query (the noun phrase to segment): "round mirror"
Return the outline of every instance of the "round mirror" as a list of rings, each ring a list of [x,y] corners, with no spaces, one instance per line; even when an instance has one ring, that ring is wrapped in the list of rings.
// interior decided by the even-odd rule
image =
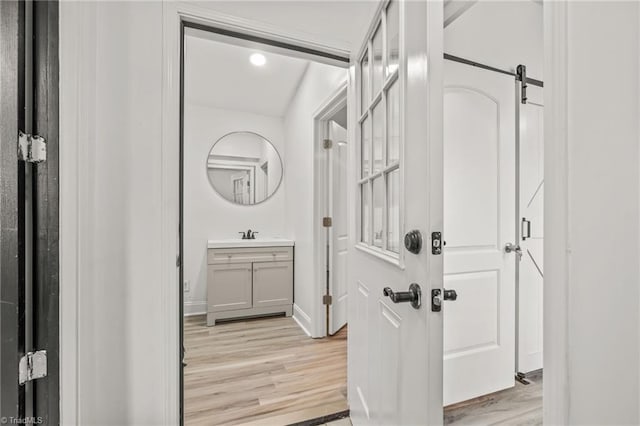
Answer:
[[[207,174],[212,187],[224,198],[237,204],[250,205],[261,203],[273,195],[277,190],[282,179],[283,171],[282,161],[279,154],[270,141],[258,134],[252,132],[242,131],[228,134],[216,141],[210,151],[207,160]]]

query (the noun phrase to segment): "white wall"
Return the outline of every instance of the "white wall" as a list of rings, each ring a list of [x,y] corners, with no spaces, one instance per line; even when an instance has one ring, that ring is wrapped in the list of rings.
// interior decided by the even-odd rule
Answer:
[[[219,138],[232,131],[249,131],[262,135],[274,145],[285,163],[284,122],[281,117],[273,117],[249,113],[211,108],[199,105],[185,104],[184,173],[184,280],[190,280],[190,291],[184,294],[185,314],[206,313],[206,303],[207,261],[206,252],[207,240],[214,239],[239,238],[238,232],[249,229],[259,231],[258,238],[265,237],[283,236],[285,232],[285,200],[286,186],[283,182],[277,192],[269,199],[257,205],[237,205],[223,198],[210,185],[206,170],[206,162],[210,149]],[[270,169],[276,166],[270,160]],[[288,171],[285,165],[285,176]]]
[[[292,159],[286,163],[285,181],[287,189],[286,194],[286,232],[288,237],[295,238],[296,243],[295,254],[296,260],[294,281],[295,317],[310,333],[316,334],[311,323],[320,321],[316,308],[317,301],[315,295],[316,289],[314,259],[314,226],[321,227],[320,223],[313,224],[314,210],[313,182],[314,164],[314,139],[313,128],[314,114],[322,104],[348,78],[346,69],[311,62],[287,110],[284,121],[287,158]]]
[[[60,152],[61,156],[61,353],[61,405],[64,424],[100,425],[157,425],[165,422],[166,376],[158,373],[164,369],[164,335],[159,326],[163,321],[161,290],[161,175],[162,9],[161,3],[97,3],[61,4],[60,68],[61,118]]]
[[[445,28],[445,53],[484,63],[498,68],[515,72],[516,66],[521,63],[527,66],[527,73],[531,77],[543,80],[543,10],[542,3],[528,0],[514,1],[489,1],[483,0],[476,3],[463,14]]]
[[[545,318],[545,381],[544,394],[545,424],[598,425],[638,424],[640,356],[639,300],[640,292],[639,131],[639,6],[637,2],[601,2],[568,2],[568,13],[554,21],[545,16],[549,43],[545,47],[548,57],[568,66],[565,72],[553,72],[549,61],[545,65],[545,206],[555,209],[545,211]],[[562,400],[564,392],[568,392],[568,413],[558,413],[557,403]],[[551,2],[544,5],[557,13],[563,11],[563,4]],[[554,138],[554,130],[566,133],[564,138]],[[554,312],[566,312],[567,323]],[[559,364],[547,362],[552,352]],[[568,96],[568,105],[562,105],[563,93]],[[561,30],[563,22],[568,29],[565,37]],[[568,168],[568,174],[556,165],[564,165]],[[566,212],[566,223],[561,212]]]

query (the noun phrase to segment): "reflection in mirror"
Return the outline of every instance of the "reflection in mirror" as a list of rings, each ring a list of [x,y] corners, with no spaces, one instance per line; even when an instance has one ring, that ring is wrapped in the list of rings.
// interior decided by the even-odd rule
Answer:
[[[222,197],[237,204],[251,205],[263,202],[276,192],[282,179],[283,170],[281,158],[274,146],[265,138],[255,133],[243,131],[230,133],[219,139],[210,150],[207,161],[207,175],[212,186]]]

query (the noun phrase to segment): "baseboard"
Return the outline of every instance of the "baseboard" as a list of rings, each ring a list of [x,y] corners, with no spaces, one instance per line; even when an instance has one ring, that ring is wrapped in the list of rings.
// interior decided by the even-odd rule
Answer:
[[[184,301],[184,308],[183,312],[184,316],[206,315],[207,311],[207,301]]]
[[[293,306],[293,319],[308,336],[313,337],[309,330],[311,329],[311,319],[309,315],[308,315],[301,309],[295,304]]]

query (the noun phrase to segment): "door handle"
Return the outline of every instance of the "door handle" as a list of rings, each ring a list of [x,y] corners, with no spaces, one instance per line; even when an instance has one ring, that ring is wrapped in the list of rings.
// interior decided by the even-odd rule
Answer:
[[[523,217],[522,219],[521,226],[521,232],[522,240],[524,241],[529,238],[531,238],[531,221],[530,221]],[[526,236],[525,233],[525,228],[526,230]]]
[[[421,289],[419,285],[415,283],[412,283],[409,288],[409,291],[403,292],[395,292],[389,287],[385,287],[383,290],[383,295],[388,297],[395,303],[403,303],[410,302],[413,308],[418,309],[421,307]]]
[[[432,289],[432,312],[440,312],[442,308],[442,304],[443,300],[448,300],[453,301],[457,300],[457,292],[454,290],[445,290],[443,291],[439,289]],[[443,299],[440,298],[442,294]]]
[[[511,243],[507,243],[504,248],[505,253],[510,253],[515,252],[518,256],[519,261],[522,257],[522,251],[520,246],[519,245],[515,245]]]

